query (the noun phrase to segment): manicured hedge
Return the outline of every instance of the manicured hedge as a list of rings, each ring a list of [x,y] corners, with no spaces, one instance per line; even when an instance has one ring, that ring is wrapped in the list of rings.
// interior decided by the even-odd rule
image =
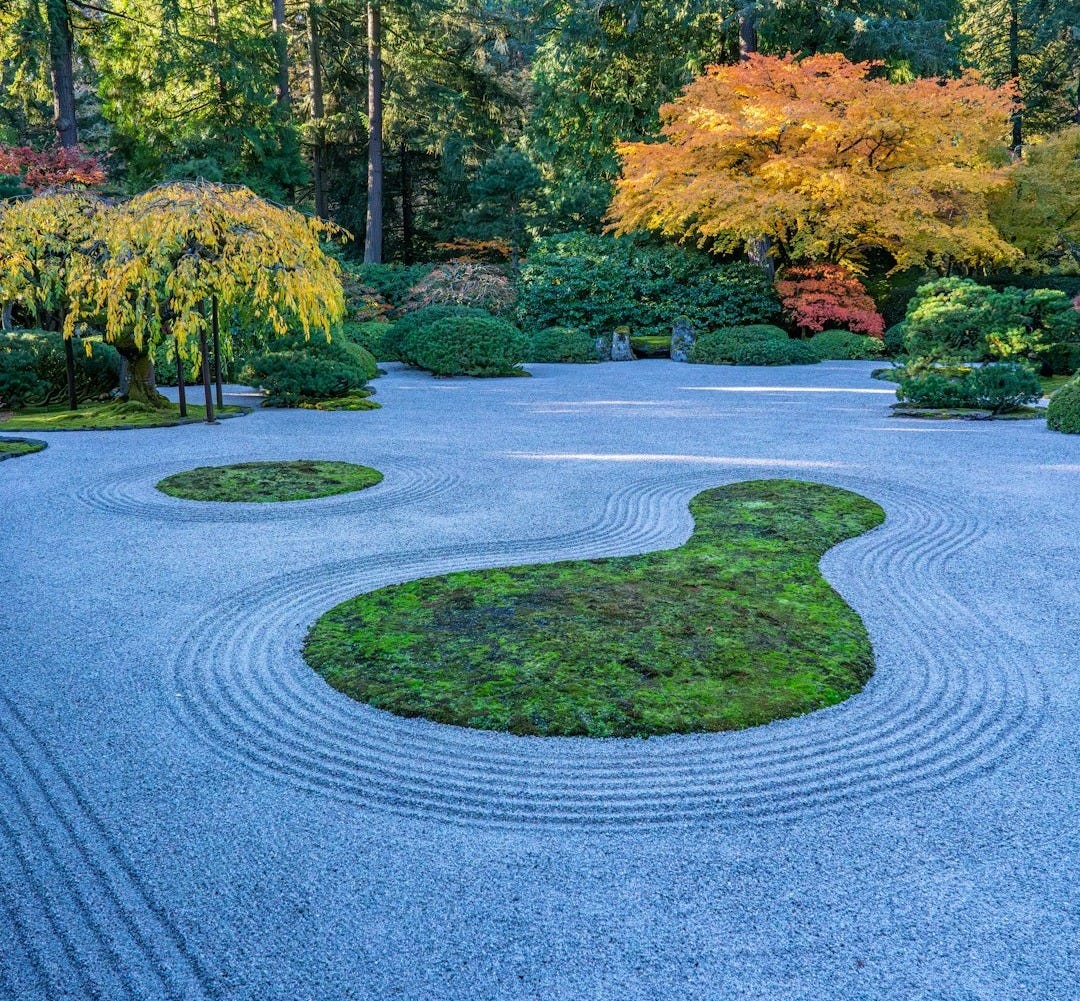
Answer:
[[[836,329],[822,331],[811,338],[809,344],[820,360],[853,360],[881,358],[884,354],[884,346],[881,339]]]
[[[527,338],[518,328],[506,321],[493,317],[450,316],[414,330],[405,343],[406,354],[414,364],[437,375],[464,375],[488,377],[521,374],[520,364],[525,360],[528,346]]]
[[[717,265],[705,254],[672,246],[655,246],[636,239],[576,233],[548,237],[535,241],[520,274],[517,308],[518,323],[525,329],[538,330],[554,326],[569,327],[593,336],[608,335],[618,327],[628,327],[634,336],[668,335],[676,318],[686,315],[696,331],[769,320],[779,312],[779,301],[768,276],[761,269],[749,264]]]
[[[407,345],[421,343],[421,339],[418,335],[420,331],[443,319],[457,317],[490,318],[491,314],[484,310],[475,308],[447,305],[436,305],[423,308],[409,313],[394,322],[390,331],[386,333],[383,339],[383,349],[386,357],[379,360],[395,360],[416,364],[415,359],[411,357]]]
[[[736,364],[743,348],[749,343],[772,342],[785,345],[792,340],[782,328],[766,324],[757,324],[744,326],[728,327],[704,334],[697,338],[690,355],[690,362],[709,364]]]
[[[594,362],[600,360],[595,338],[581,331],[563,327],[550,327],[535,333],[529,338],[528,361],[535,362],[579,363]]]
[[[1080,434],[1080,379],[1075,379],[1055,392],[1051,398],[1047,410],[1047,427],[1053,430],[1065,433]]]
[[[995,363],[976,367],[960,375],[931,369],[906,375],[897,387],[897,396],[903,402],[917,407],[939,409],[959,408],[986,409],[996,414],[1005,413],[1037,401],[1042,395],[1041,382],[1035,373],[1025,365],[1010,363]]]
[[[267,393],[267,406],[296,407],[358,393],[377,372],[375,360],[369,352],[340,334],[329,342],[318,333],[306,340],[301,333],[275,339],[262,351],[249,358],[242,368],[240,377],[243,382],[263,388]]]

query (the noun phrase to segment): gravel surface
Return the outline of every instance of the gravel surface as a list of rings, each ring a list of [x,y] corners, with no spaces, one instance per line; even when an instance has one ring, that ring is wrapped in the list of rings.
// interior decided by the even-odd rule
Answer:
[[[1046,431],[1044,422],[913,422],[889,417],[893,387],[869,378],[874,362],[769,369],[641,363],[532,367],[533,379],[439,380],[394,366],[375,384],[383,409],[370,412],[262,411],[215,426],[46,435],[48,450],[0,467],[0,998],[35,999],[636,999],[1054,1000],[1080,998],[1078,891],[1080,650],[1080,439]],[[878,670],[862,694],[832,709],[738,733],[608,741],[520,738],[392,717],[339,696],[303,664],[299,645],[316,616],[359,590],[454,569],[645,551],[682,544],[692,529],[686,501],[707,486],[778,475],[850,487],[884,505],[886,524],[827,553],[823,571],[866,621],[876,648]],[[195,466],[299,457],[360,462],[383,471],[384,483],[359,493],[283,505],[190,503],[154,490],[162,476]]]

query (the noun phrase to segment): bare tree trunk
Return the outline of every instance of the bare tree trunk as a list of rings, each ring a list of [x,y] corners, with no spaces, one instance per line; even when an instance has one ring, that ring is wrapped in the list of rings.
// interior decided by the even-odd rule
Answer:
[[[13,330],[13,307],[11,302],[5,302],[0,310],[0,329],[8,331]]]
[[[383,242],[383,123],[380,7],[377,0],[369,0],[367,7],[368,33],[368,104],[369,120],[368,183],[364,262],[369,263],[381,263]]]
[[[69,411],[77,410],[78,404],[75,380],[75,373],[74,350],[72,338],[62,335],[64,340],[66,375],[66,383]]]
[[[176,361],[178,393],[178,402],[181,417],[187,417],[187,410],[184,367],[180,349],[179,340],[174,341]]]
[[[276,98],[279,109],[283,114],[283,119],[287,118],[291,100],[289,77],[288,40],[285,28],[285,0],[272,0],[272,13],[273,21],[272,26],[278,66],[278,77],[276,91]]]
[[[1010,79],[1018,90],[1015,99],[1015,107],[1012,117],[1012,129],[1011,144],[1013,152],[1019,156],[1023,141],[1023,113],[1019,95],[1020,73],[1019,50],[1019,0],[1009,0],[1009,58],[1010,64],[1009,73]]]
[[[75,106],[73,63],[73,36],[70,15],[66,0],[47,0],[47,11],[49,38],[50,71],[53,95],[55,128],[58,141],[64,147],[76,146],[78,139]]]
[[[208,358],[208,347],[205,329],[201,329],[200,335],[201,371],[204,394],[206,421],[209,425],[215,423],[214,406],[211,388],[210,372]]]
[[[216,388],[216,401],[219,409],[224,407],[223,398],[223,387],[221,363],[221,349],[218,300],[216,296],[211,299],[212,317],[212,331],[214,366],[214,376]]]
[[[313,129],[312,172],[316,216],[323,219],[328,217],[324,172],[325,166],[325,135],[323,121],[325,110],[324,105],[319,16],[319,7],[313,3],[308,10],[309,75],[310,80],[312,125]]]
[[[412,184],[412,180],[409,170],[409,152],[406,140],[402,138],[399,151],[401,179],[402,254],[405,264],[413,264],[414,256],[414,235],[415,231]]]
[[[739,16],[739,61],[745,61],[758,51],[757,27],[758,23],[758,11],[756,2],[749,0],[741,10]],[[771,241],[766,234],[747,242],[747,254],[750,261],[762,269],[771,277],[775,274],[775,263],[770,253]]]
[[[738,21],[739,31],[739,61],[746,61],[750,55],[758,51],[757,29],[758,17],[757,5],[753,0],[745,4],[740,12]]]

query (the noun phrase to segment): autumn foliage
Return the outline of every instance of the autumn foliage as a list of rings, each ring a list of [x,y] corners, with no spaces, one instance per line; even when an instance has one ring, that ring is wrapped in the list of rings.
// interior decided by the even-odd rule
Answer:
[[[837,53],[802,58],[755,55],[740,64],[712,67],[661,110],[663,141],[621,144],[623,168],[609,215],[616,233],[647,230],[724,252],[740,251],[748,241],[769,237],[773,253],[785,261],[814,260],[861,266],[867,250],[887,250],[899,267],[950,260],[975,264],[1008,263],[1021,255],[994,227],[988,215],[989,195],[1008,184],[1010,168],[1004,148],[1012,105],[1011,89],[986,87],[971,73],[954,80],[918,79],[900,85],[872,75],[873,63],[853,63]]]
[[[106,172],[100,161],[80,146],[37,151],[29,147],[0,147],[0,174],[16,178],[34,193],[53,187],[70,187],[74,186],[92,188],[102,185],[106,179]]]
[[[834,264],[795,265],[784,269],[777,278],[776,287],[783,308],[795,325],[805,332],[819,332],[826,329],[841,328],[879,338],[884,334],[884,320],[859,279],[844,267]]]

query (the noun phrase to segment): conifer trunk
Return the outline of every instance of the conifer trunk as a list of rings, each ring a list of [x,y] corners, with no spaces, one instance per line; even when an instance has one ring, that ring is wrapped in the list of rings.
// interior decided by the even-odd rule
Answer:
[[[291,100],[289,77],[288,40],[285,29],[285,0],[273,0],[272,7],[274,45],[277,56],[277,76],[276,99],[279,109],[283,114],[283,121],[287,119]]]
[[[370,0],[367,5],[368,37],[368,101],[369,127],[367,213],[366,217],[364,263],[381,263],[383,243],[383,118],[380,9],[377,0]]]
[[[49,35],[50,75],[53,95],[55,128],[57,139],[62,147],[74,147],[78,142],[75,106],[73,59],[73,36],[70,15],[66,0],[47,0],[46,7]]]
[[[328,218],[327,201],[325,187],[325,138],[323,122],[325,111],[324,105],[319,12],[317,5],[311,4],[308,10],[309,73],[311,97],[311,114],[313,123],[312,173],[315,209],[316,216],[323,219]]]
[[[1011,145],[1014,153],[1019,154],[1023,143],[1023,118],[1022,105],[1019,95],[1020,71],[1019,38],[1019,0],[1009,0],[1009,76],[1017,90],[1015,107],[1012,117],[1012,128]]]

